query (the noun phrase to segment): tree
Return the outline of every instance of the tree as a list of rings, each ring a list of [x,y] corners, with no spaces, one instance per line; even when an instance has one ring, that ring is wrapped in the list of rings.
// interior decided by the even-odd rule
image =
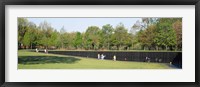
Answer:
[[[87,48],[92,49],[90,48],[95,49],[99,49],[100,41],[100,36],[99,38],[100,32],[100,31],[99,27],[95,26],[89,26],[86,31],[85,33],[85,37],[87,41],[86,43],[87,47]]]
[[[152,25],[157,23],[159,19],[160,18],[142,18],[143,25],[141,26],[144,28],[146,28]]]
[[[101,38],[103,46],[103,48],[106,47],[109,51],[110,47],[110,45],[111,41],[110,43],[111,39],[110,39],[114,29],[113,28],[110,24],[105,24],[107,25],[102,26],[102,28],[101,32],[102,30],[101,35],[102,38]]]
[[[157,24],[158,29],[157,32],[156,37],[154,41],[155,41],[156,45],[160,46],[165,47],[166,51],[168,48],[169,47],[171,47],[172,50],[173,46],[176,46],[176,36],[175,31],[172,27],[172,25],[174,21],[174,19],[170,18],[161,18]]]
[[[23,43],[26,47],[27,49],[28,47],[31,43],[31,41],[30,37],[31,39],[30,35],[31,33],[30,32],[26,32],[24,36],[22,43],[23,41]]]
[[[142,27],[142,26],[140,21],[138,19],[135,24],[131,27],[130,32],[133,36],[134,35],[143,28]]]
[[[62,48],[62,49],[70,48],[70,45],[73,44],[70,42],[73,41],[73,36],[72,36],[73,34],[69,33],[65,31],[64,26],[62,27],[59,33],[59,35],[58,35],[58,44],[60,48]],[[72,40],[70,41],[70,40]]]
[[[126,50],[135,49],[139,50],[144,49],[153,50],[157,49],[157,50],[161,49],[170,50],[182,50],[182,19],[180,18],[142,18],[141,22],[138,20],[132,27],[129,33],[127,28],[125,28],[124,24],[120,23],[114,28],[109,24],[103,25],[101,30],[98,26],[88,26],[87,30],[83,33],[79,32],[66,32],[63,25],[60,31],[58,31],[51,26],[51,24],[50,24],[45,21],[43,22],[38,26],[32,22],[30,22],[25,18],[18,18],[18,40],[19,48],[26,46],[26,48],[42,47],[43,48],[60,48],[70,50],[78,49],[93,50],[105,49],[110,50]]]
[[[82,36],[80,32],[76,32],[76,34],[74,42],[74,47],[77,49],[81,47],[82,47]]]
[[[18,42],[19,46],[18,46],[20,50],[22,45],[23,45],[23,41],[24,37],[25,34],[28,29],[28,20],[25,18],[20,18],[22,17],[18,18]]]
[[[59,33],[60,33],[59,39],[59,43],[60,43],[62,50],[64,47],[64,45],[67,45],[67,39],[64,37],[67,37],[67,34],[64,28],[64,26],[63,26],[60,31]]]
[[[36,39],[36,34],[35,36],[36,31],[36,27],[38,27],[33,23],[28,21],[27,19],[19,18],[18,21],[19,22],[18,25],[18,30],[19,28],[18,33],[18,41],[20,44],[21,45],[22,44],[26,46],[26,48],[31,48],[32,50],[32,45],[35,43]],[[19,48],[21,47],[20,45]]]
[[[113,45],[117,47],[118,51],[120,49],[124,49],[123,46],[124,45],[126,44],[124,44],[127,39],[126,37],[128,33],[127,30],[122,23],[121,23],[117,25],[114,31],[114,34],[112,36],[112,41]]]
[[[57,44],[58,40],[58,33],[55,29],[51,34],[50,38],[49,39],[49,46],[53,46],[55,49],[55,46],[59,45]]]
[[[67,43],[65,44],[67,44],[67,48],[71,50],[74,49],[76,49],[74,41],[75,41],[76,37],[76,32],[72,32],[70,33],[66,33],[65,38],[65,39]]]
[[[45,46],[46,50],[51,44],[51,40],[50,40],[53,30],[53,29],[50,24],[45,21],[41,23],[40,23],[39,27],[42,31],[42,35],[43,35],[41,39],[40,44],[43,44],[41,45]]]
[[[177,49],[180,50],[182,49],[182,24],[181,20],[177,20],[173,25],[173,29],[175,30],[176,34],[176,39],[177,37],[176,41],[177,45],[176,46],[176,51]]]
[[[156,26],[154,25],[150,25],[152,26],[147,27],[147,29],[143,31],[142,30],[139,34],[139,41],[142,45],[145,51],[145,46],[148,47],[149,51],[150,49],[152,46],[152,45],[156,44],[154,42],[154,38],[156,37],[155,33],[156,35]]]

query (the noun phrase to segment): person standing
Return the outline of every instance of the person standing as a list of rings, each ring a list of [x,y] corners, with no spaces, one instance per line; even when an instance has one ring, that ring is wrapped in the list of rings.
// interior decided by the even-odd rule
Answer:
[[[38,49],[36,47],[36,52],[38,52]]]
[[[105,56],[103,54],[102,53],[101,58],[103,61]]]
[[[100,59],[100,54],[98,54],[98,59]]]
[[[46,49],[43,51],[48,54],[48,50]]]
[[[46,53],[47,52],[45,48],[44,52]]]
[[[114,61],[116,61],[116,55],[114,55],[113,58]]]

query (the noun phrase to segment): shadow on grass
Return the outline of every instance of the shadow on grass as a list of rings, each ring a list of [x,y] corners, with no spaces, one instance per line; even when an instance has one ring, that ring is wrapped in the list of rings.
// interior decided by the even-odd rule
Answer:
[[[72,57],[65,57],[51,56],[19,56],[18,59],[18,64],[38,64],[53,63],[70,63],[68,64],[73,63],[74,63],[80,60],[80,59]]]

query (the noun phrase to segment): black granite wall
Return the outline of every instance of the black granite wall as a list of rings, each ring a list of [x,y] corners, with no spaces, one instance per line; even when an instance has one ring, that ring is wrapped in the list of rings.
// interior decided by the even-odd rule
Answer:
[[[116,51],[118,52],[104,51],[50,51],[47,53],[57,54],[68,55],[75,56],[86,57],[93,58],[97,58],[98,56],[98,54],[102,54],[106,56],[105,57],[104,59],[108,59],[112,60],[114,55],[116,55],[116,59],[122,61],[136,61],[143,62],[147,61],[146,59],[147,56],[149,59],[148,61],[153,62],[168,63],[172,62],[172,64],[180,68],[182,68],[182,52],[124,52]]]

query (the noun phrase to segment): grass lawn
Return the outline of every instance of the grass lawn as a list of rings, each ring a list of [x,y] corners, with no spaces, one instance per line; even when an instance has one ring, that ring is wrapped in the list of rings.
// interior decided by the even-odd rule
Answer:
[[[69,56],[53,54],[48,54],[32,52],[29,52],[25,50],[19,50],[18,53],[18,69],[171,69],[173,68],[168,65],[170,64],[162,63],[153,63],[139,62],[121,61],[103,60],[98,60],[93,58],[89,58],[79,57]]]
[[[97,51],[110,52],[183,52],[181,51],[177,51],[163,50],[71,50],[59,49],[61,50],[58,49],[56,50],[48,50],[51,51]],[[35,50],[34,49],[34,51],[35,51]]]

